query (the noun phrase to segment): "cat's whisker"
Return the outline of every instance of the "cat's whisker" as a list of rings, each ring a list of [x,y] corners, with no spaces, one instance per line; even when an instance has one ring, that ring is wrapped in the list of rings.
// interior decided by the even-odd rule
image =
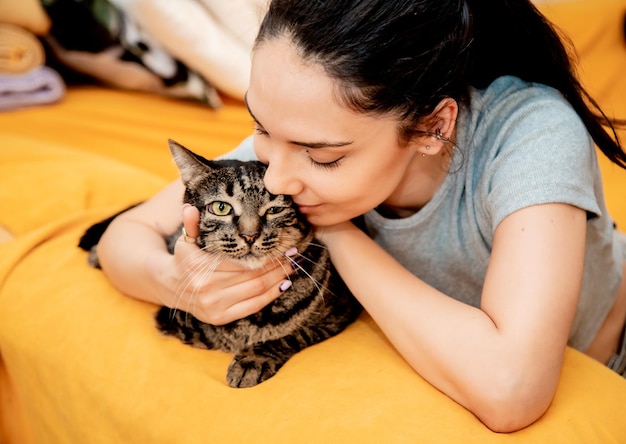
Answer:
[[[298,252],[298,256],[303,260],[311,264],[315,264],[315,262],[309,258],[299,253]],[[297,265],[301,268],[300,264],[298,262]]]
[[[318,281],[308,272],[292,257],[288,256],[283,253],[280,254],[286,258],[289,262],[308,277],[315,286],[318,291],[322,294],[325,292],[332,294],[328,288],[323,285]],[[297,256],[311,263],[315,263],[314,262],[302,254],[298,253]]]
[[[212,258],[213,260],[209,262],[206,262],[207,256],[205,252],[198,252],[198,254],[189,261],[190,266],[184,277],[176,290],[178,297],[173,308],[174,312],[179,309],[179,304],[188,288],[192,284],[194,276],[198,276],[202,279],[205,279],[211,275],[223,260],[223,257],[217,256]],[[197,300],[195,296],[193,299],[194,305]],[[195,307],[195,305],[190,308],[192,312]],[[183,310],[187,312],[190,310]]]
[[[186,200],[200,209],[199,241],[202,247],[188,255],[179,267],[179,279],[173,289],[172,300],[157,313],[156,319],[159,330],[189,345],[235,353],[227,372],[227,382],[232,387],[250,387],[269,379],[297,352],[339,333],[358,316],[362,309],[330,264],[328,251],[314,239],[310,225],[306,224],[288,196],[272,194],[262,185],[266,167],[258,162],[222,163],[201,158],[171,140],[170,147],[188,192]],[[271,302],[257,313],[224,326],[205,323],[193,314],[202,308],[202,299],[206,286],[222,262],[228,258],[250,268],[273,269],[279,265],[287,278],[295,283],[284,298]],[[167,250],[174,255],[181,228],[165,237]],[[291,258],[285,254],[293,245],[308,255],[297,253]],[[241,231],[242,227],[258,229],[253,238]],[[226,217],[234,213],[240,223]]]
[[[224,259],[225,258],[221,255],[215,257],[213,261],[209,264],[202,270],[201,279],[206,280],[215,270]],[[193,299],[193,304],[191,312],[194,313],[198,299],[197,293]]]
[[[212,274],[222,261],[223,259],[219,257],[215,257],[213,261],[205,264],[195,270],[195,274],[199,277],[200,280],[205,280]],[[193,315],[195,311],[198,298],[198,291],[194,291],[191,298],[192,305],[185,310],[185,322],[187,323],[189,315]],[[180,301],[184,293],[191,283],[193,275],[190,271],[185,280],[187,282],[184,289],[180,294],[178,301]]]
[[[282,269],[286,276],[286,280],[287,279],[291,281],[291,276],[290,278],[289,272],[285,267],[283,263],[278,259],[278,257],[273,257],[273,256],[270,258],[272,262],[277,262],[278,264]],[[292,259],[287,256],[282,254],[278,256],[282,256],[286,257],[291,260]]]
[[[306,244],[309,246],[317,247],[321,249],[326,249],[328,248],[324,245],[319,243],[311,242],[310,242]]]

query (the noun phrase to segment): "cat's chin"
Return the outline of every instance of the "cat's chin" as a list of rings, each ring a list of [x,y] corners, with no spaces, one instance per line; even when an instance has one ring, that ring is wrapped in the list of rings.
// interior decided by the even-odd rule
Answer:
[[[233,258],[233,262],[235,262],[242,266],[251,270],[259,269],[265,267],[271,260],[266,256],[262,256],[251,253],[247,253],[247,254],[241,257]]]

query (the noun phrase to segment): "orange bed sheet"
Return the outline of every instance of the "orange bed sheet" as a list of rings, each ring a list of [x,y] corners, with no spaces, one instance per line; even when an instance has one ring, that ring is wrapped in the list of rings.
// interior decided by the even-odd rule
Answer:
[[[472,415],[426,383],[409,368],[365,313],[342,334],[296,355],[276,377],[252,389],[231,389],[223,382],[230,355],[191,348],[156,332],[152,316],[157,307],[122,296],[107,282],[102,273],[85,265],[86,254],[75,246],[85,227],[114,211],[148,197],[177,176],[166,142],[171,137],[211,158],[236,146],[252,130],[251,122],[242,103],[230,102],[219,112],[198,105],[144,94],[89,87],[71,88],[61,104],[0,114],[0,223],[16,237],[0,245],[0,443],[202,443],[206,442],[513,443],[617,443],[626,442],[626,381],[579,352],[568,349],[561,379],[552,407],[536,424],[513,434],[493,434]],[[626,115],[626,51],[617,27],[619,15],[626,10],[624,1],[579,1],[549,6],[545,11],[572,35],[581,53],[581,69],[586,83],[611,113]],[[619,224],[626,227],[626,173],[603,161],[608,205]]]

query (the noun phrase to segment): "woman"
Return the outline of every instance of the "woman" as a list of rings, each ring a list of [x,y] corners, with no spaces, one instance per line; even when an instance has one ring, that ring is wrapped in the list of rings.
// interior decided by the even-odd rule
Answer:
[[[607,119],[576,80],[566,51],[556,33],[527,0],[502,0],[485,5],[477,0],[399,1],[382,0],[342,1],[273,0],[256,41],[246,102],[257,127],[254,137],[229,156],[241,158],[255,157],[269,165],[264,182],[272,193],[291,194],[328,247],[336,267],[354,294],[409,364],[430,383],[462,405],[495,431],[513,431],[529,425],[546,411],[555,392],[567,343],[623,373],[625,351],[620,349],[626,313],[626,283],[622,280],[626,242],[607,215],[593,141],[611,161],[626,167],[626,157]],[[178,226],[182,185],[177,181],[147,202],[120,216],[106,232],[98,248],[103,269],[118,289],[135,298],[184,309],[207,322],[222,324],[254,313],[278,296],[286,277],[282,268],[250,272],[225,263],[210,276],[195,276],[189,265],[198,247],[182,238],[173,256],[168,255],[162,237]],[[181,211],[188,238],[197,236],[198,212],[187,206]],[[349,221],[363,213],[367,235]],[[179,292],[183,278],[192,282]]]

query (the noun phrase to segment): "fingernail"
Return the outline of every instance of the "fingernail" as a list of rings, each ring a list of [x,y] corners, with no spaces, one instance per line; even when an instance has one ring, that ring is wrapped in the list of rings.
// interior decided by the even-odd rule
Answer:
[[[192,205],[188,203],[184,203],[181,207],[181,216],[184,212],[185,208],[189,207]]]
[[[291,247],[293,248],[288,249],[284,254],[289,257],[291,257],[295,256],[298,252],[298,251],[296,247]]]
[[[291,287],[292,283],[290,280],[285,280],[279,285],[279,289],[281,293],[284,292]]]

